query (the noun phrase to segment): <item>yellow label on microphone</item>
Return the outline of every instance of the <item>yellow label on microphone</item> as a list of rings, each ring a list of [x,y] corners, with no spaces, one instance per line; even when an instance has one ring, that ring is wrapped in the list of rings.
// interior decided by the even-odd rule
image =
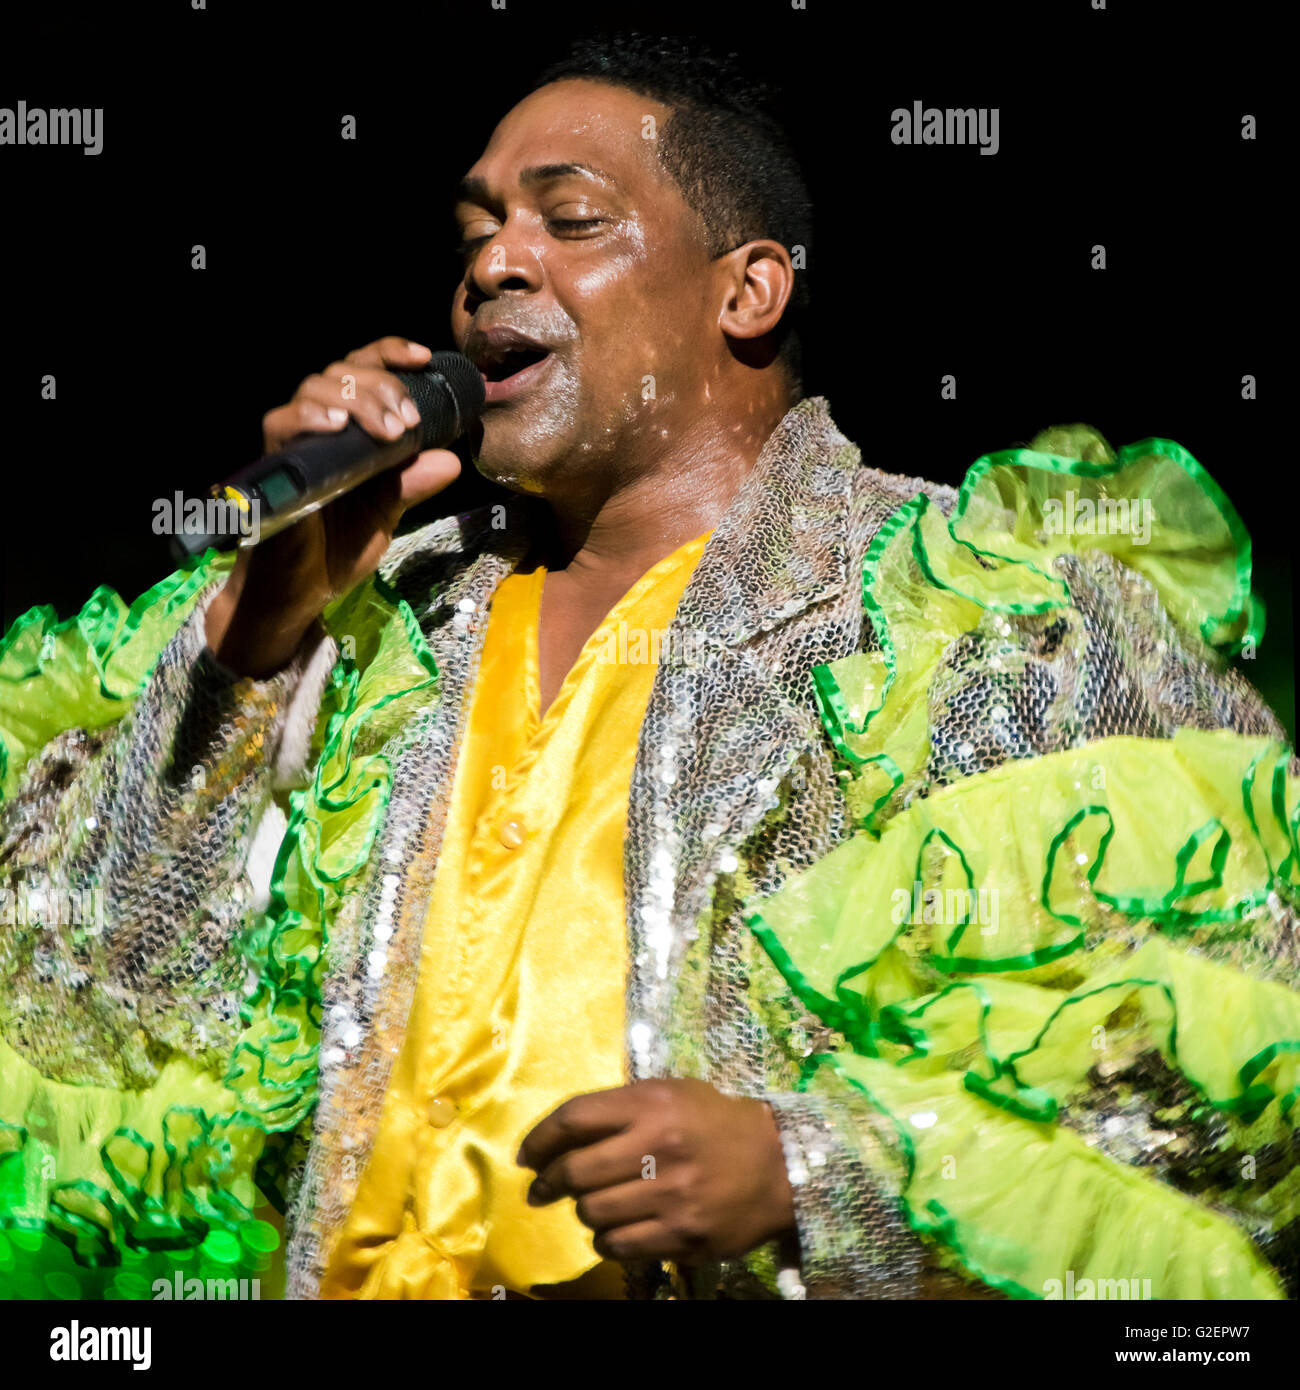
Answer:
[[[250,508],[250,501],[247,496],[234,487],[227,485],[219,485],[213,489],[214,495],[235,503],[241,511],[248,512]]]

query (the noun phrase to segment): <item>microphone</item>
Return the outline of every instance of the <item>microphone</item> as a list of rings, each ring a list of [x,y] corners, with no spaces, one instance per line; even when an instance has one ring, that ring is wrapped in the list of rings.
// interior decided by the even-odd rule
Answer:
[[[171,538],[177,559],[203,554],[209,547],[221,550],[253,545],[291,525],[351,489],[424,450],[448,446],[476,421],[486,400],[482,375],[469,359],[456,351],[434,352],[427,366],[418,372],[396,372],[419,411],[420,423],[393,441],[374,439],[353,419],[338,433],[300,434],[282,451],[265,456],[211,487],[203,527],[195,533],[180,529]]]

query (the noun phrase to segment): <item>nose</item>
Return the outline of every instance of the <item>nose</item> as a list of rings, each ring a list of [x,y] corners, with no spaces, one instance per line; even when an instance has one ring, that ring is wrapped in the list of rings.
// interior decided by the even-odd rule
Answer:
[[[467,301],[467,310],[472,313],[475,304],[511,292],[533,292],[541,287],[543,277],[541,265],[535,251],[529,247],[512,219],[508,219],[499,231],[476,249],[467,264],[463,283]]]

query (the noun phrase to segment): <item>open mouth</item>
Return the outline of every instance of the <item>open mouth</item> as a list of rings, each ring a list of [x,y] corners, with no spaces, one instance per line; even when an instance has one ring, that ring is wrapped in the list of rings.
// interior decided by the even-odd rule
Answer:
[[[520,347],[501,350],[480,363],[480,368],[487,382],[502,382],[537,364],[550,355],[549,350],[527,347]]]

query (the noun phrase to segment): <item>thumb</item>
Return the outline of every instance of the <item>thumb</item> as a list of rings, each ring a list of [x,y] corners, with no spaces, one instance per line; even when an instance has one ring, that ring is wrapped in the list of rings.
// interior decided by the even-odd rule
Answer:
[[[401,507],[405,510],[439,493],[458,477],[461,471],[461,463],[456,454],[446,449],[425,450],[399,470]]]

